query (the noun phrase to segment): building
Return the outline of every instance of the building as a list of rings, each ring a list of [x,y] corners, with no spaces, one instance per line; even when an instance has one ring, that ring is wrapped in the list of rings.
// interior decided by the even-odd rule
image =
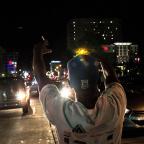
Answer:
[[[17,52],[9,52],[9,53],[5,51],[4,52],[1,48],[0,51],[1,51],[0,58],[0,75],[5,74],[16,74],[17,72],[17,68],[18,54]]]
[[[138,49],[138,45],[130,43],[131,42],[117,42],[111,45],[111,47],[113,47],[116,57],[116,61],[117,65],[131,62],[135,62],[137,61]]]
[[[0,74],[4,72],[6,68],[5,69],[5,65],[4,56],[6,52],[5,51],[1,46],[0,48]]]
[[[5,61],[6,70],[8,74],[16,74],[17,72],[17,68],[18,56],[18,52],[13,52],[6,54]]]
[[[134,44],[133,44],[130,42],[115,42],[117,43],[113,43],[111,46],[113,50],[113,54],[115,55],[114,58],[114,63],[115,61],[114,65],[117,71],[118,74],[119,72],[119,76],[128,75],[128,73],[132,72],[137,66],[137,64],[141,63],[140,62],[140,58],[138,54],[138,45]]]
[[[91,32],[100,37],[106,42],[104,43],[111,44],[117,41],[122,41],[121,32],[121,21],[118,19],[114,19],[92,18],[81,18],[79,19],[74,19],[70,20],[67,26],[67,48],[69,49],[73,49],[75,46],[77,41],[82,37],[88,32]]]

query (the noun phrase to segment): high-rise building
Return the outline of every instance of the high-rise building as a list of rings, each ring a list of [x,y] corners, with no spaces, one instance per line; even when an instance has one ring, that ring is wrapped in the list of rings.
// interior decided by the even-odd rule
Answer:
[[[122,41],[121,26],[121,21],[118,19],[114,19],[92,18],[82,18],[78,19],[71,19],[68,24],[67,27],[67,48],[72,50],[78,40],[82,37],[88,32],[92,32],[93,33],[97,36],[102,38],[106,44],[111,44],[118,41]]]
[[[125,63],[133,62],[133,63],[137,61],[138,49],[138,45],[130,43],[131,42],[117,42],[111,45],[111,47],[113,47],[116,57],[116,59],[117,65]]]
[[[110,45],[110,46],[113,50],[113,59],[114,57],[113,62],[115,63],[113,63],[115,68],[118,75],[119,76],[130,75],[134,70],[140,63],[140,58],[138,52],[139,54],[138,50],[138,46],[137,44],[133,44],[130,42],[117,42]]]

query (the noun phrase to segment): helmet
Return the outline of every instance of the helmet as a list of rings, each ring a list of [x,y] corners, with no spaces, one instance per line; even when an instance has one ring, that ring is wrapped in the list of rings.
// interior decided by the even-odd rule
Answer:
[[[68,61],[67,65],[69,80],[71,87],[75,88],[75,89],[84,91],[86,90],[90,90],[96,87],[100,78],[99,71],[99,62],[96,58],[89,55],[80,55],[73,58],[69,61]]]

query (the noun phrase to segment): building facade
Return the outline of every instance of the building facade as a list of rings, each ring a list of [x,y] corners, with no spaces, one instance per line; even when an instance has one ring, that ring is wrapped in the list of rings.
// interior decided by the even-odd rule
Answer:
[[[18,56],[18,52],[8,52],[10,53],[7,52],[2,49],[0,49],[0,76],[2,76],[4,74],[16,74],[17,72],[17,68]]]
[[[97,36],[102,38],[107,44],[111,44],[117,41],[121,41],[122,40],[121,27],[121,21],[118,19],[112,19],[94,18],[81,18],[79,19],[74,19],[70,20],[67,26],[67,48],[69,49],[73,49],[73,46],[74,48],[76,42],[88,32],[92,32],[93,33]]]
[[[111,45],[111,46],[113,49],[113,51],[116,56],[116,64],[119,65],[126,63],[133,62],[133,63],[137,61],[138,55],[138,45],[130,43],[131,42],[117,42]]]
[[[139,53],[138,50],[138,45],[130,43],[131,42],[117,42],[111,45],[111,46],[113,49],[113,55],[115,55],[114,58],[114,65],[116,69],[119,76],[129,75],[130,73],[134,71],[134,70],[137,66],[138,65],[140,64],[140,58],[138,54]]]

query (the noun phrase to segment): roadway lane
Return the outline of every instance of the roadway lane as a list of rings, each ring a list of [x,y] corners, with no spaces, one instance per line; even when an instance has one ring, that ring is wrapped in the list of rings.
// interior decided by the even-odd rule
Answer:
[[[51,131],[50,126],[48,122],[44,116],[39,102],[38,99],[34,99],[34,97],[31,101],[31,108],[29,114],[24,116],[22,115],[22,111],[21,109],[5,110],[1,110],[0,113],[0,144],[54,144],[55,142]]]
[[[57,143],[57,139],[53,139],[53,134],[51,130],[50,126],[42,111],[41,106],[39,102],[38,98],[32,98],[31,101],[31,108],[29,114],[24,116],[22,115],[22,111],[21,109],[5,110],[1,110],[0,113],[0,144],[55,144],[56,141]],[[133,137],[129,138],[123,138],[122,140],[122,144],[144,144],[144,136],[140,136],[140,138],[137,134],[136,138],[133,134]],[[55,136],[55,131],[54,134]]]

